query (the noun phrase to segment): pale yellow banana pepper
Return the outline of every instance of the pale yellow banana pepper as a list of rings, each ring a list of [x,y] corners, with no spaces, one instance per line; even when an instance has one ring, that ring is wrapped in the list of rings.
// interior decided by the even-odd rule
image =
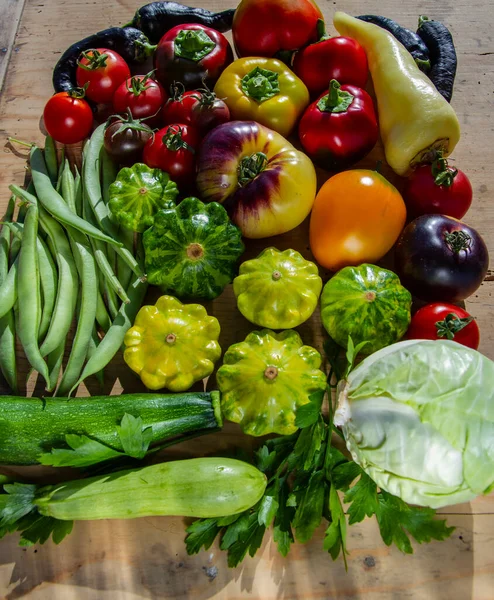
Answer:
[[[378,106],[380,132],[384,146],[386,159],[388,163],[398,175],[406,176],[414,166],[423,162],[431,162],[436,150],[442,150],[445,157],[452,152],[460,138],[460,126],[455,111],[436,89],[426,75],[420,71],[413,58],[401,43],[379,26],[365,22],[341,12],[336,12],[334,16],[334,26],[340,34],[354,39],[361,44],[366,52]]]

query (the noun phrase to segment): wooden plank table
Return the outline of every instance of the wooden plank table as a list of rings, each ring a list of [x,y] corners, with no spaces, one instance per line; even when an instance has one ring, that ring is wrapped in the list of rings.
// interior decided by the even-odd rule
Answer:
[[[348,544],[350,550],[348,574],[339,559],[335,564],[322,549],[323,528],[307,546],[296,544],[287,559],[281,558],[268,538],[257,556],[231,571],[217,546],[196,556],[187,557],[183,543],[184,525],[181,518],[161,518],[76,524],[73,534],[58,547],[51,543],[37,548],[19,549],[15,535],[0,541],[0,598],[10,599],[25,597],[38,600],[136,600],[142,598],[166,598],[225,599],[360,598],[385,600],[408,598],[434,600],[494,599],[494,495],[441,511],[457,529],[448,541],[415,547],[415,555],[406,556],[383,545],[374,519],[351,527]],[[0,0],[0,83],[6,65],[6,76],[0,99],[0,207],[3,213],[9,195],[7,187],[12,182],[23,184],[25,173],[24,152],[13,149],[7,142],[7,136],[43,143],[43,134],[40,129],[42,109],[51,92],[51,70],[62,51],[77,39],[112,25],[126,23],[141,3],[135,0],[121,0],[102,3],[86,0],[25,0]],[[492,166],[494,159],[494,52],[492,0],[477,2],[438,0],[349,0],[345,2],[319,1],[329,25],[333,11],[340,8],[352,14],[372,13],[387,15],[412,28],[421,13],[448,23],[454,33],[460,61],[453,103],[462,125],[462,139],[455,152],[456,163],[470,176],[474,191],[474,205],[465,220],[482,233],[494,257],[494,176]],[[494,360],[494,273],[490,271],[483,285],[466,304],[476,317],[482,332],[481,351]],[[230,287],[207,308],[222,324],[222,348],[242,339],[252,327],[237,313]],[[238,429],[228,424],[222,433],[196,440],[174,450],[174,455],[188,456],[219,452],[238,443]],[[291,233],[248,247],[248,256],[254,256],[263,246],[294,247],[308,256],[307,222]],[[108,373],[105,392],[134,391],[141,389],[133,376],[117,358]],[[305,342],[320,347],[323,337],[318,314],[299,330]],[[218,10],[231,4],[226,0],[194,0],[196,5]],[[57,476],[37,469],[22,469],[22,475],[36,479]],[[379,148],[363,164],[371,166],[380,153]],[[89,392],[96,393],[93,381],[88,383]],[[4,384],[0,384],[0,393],[8,393]],[[252,442],[244,437],[242,443],[248,445]],[[322,182],[328,175],[320,172]],[[26,391],[32,393],[32,381]]]

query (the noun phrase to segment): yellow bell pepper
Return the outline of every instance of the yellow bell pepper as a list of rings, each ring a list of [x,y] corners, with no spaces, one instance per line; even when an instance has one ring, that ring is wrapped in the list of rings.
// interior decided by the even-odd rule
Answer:
[[[233,120],[253,120],[272,129],[285,136],[291,132],[299,118],[309,103],[309,92],[304,83],[283,63],[277,59],[257,57],[248,57],[236,60],[223,71],[215,86],[214,91],[218,97],[223,99],[228,106]]]
[[[173,392],[180,392],[188,389],[196,382],[211,374],[214,368],[214,363],[221,357],[221,349],[218,342],[220,326],[216,317],[208,316],[205,308],[198,304],[183,304],[173,296],[162,296],[154,306],[143,306],[137,314],[134,325],[127,332],[124,339],[125,347],[124,360],[131,369],[140,375],[142,381],[148,389],[155,390],[166,388]]]
[[[443,150],[443,156],[450,155],[460,138],[460,126],[455,112],[451,106],[440,94],[425,74],[421,72],[409,52],[389,33],[380,27],[352,17],[343,12],[336,12],[333,19],[335,28],[341,35],[351,37],[361,44],[366,52],[378,106],[380,132],[384,147],[387,162],[398,175],[406,176],[413,167],[423,162],[431,162],[437,150]]]

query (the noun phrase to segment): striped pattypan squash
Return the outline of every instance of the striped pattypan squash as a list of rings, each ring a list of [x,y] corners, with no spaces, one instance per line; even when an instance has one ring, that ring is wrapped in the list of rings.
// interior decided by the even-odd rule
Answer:
[[[321,297],[321,316],[323,325],[331,337],[340,345],[346,348],[349,335],[355,345],[367,341],[360,351],[364,354],[370,354],[380,349],[399,341],[410,325],[412,296],[402,285],[397,275],[391,271],[371,264],[363,264],[357,267],[344,267],[325,284]]]
[[[315,310],[322,287],[322,281],[319,276],[317,266],[312,262],[305,260],[299,252],[289,249],[283,252],[271,247],[264,249],[257,258],[242,263],[239,272],[233,283],[233,287],[239,309],[243,316],[256,325],[273,329],[288,329],[296,327],[307,320]]]
[[[144,306],[139,310],[133,326],[127,332],[124,339],[125,349],[124,360],[131,369],[140,375],[142,381],[148,389],[155,390],[166,388],[173,392],[180,392],[188,389],[196,382],[212,374],[215,362],[221,357],[221,349],[218,342],[220,326],[216,317],[208,316],[205,308],[198,304],[183,304],[176,298],[166,295],[159,298],[156,304]]]
[[[141,163],[137,163],[130,167],[125,167],[120,170],[115,181],[109,186],[109,201],[108,205],[113,218],[122,226],[132,231],[143,232],[153,224],[156,212],[160,209],[174,207],[178,192],[177,185],[172,181],[167,173],[157,168],[151,168]]]
[[[286,435],[296,431],[295,419],[297,409],[310,401],[310,395],[326,389],[326,376],[319,368],[321,364],[321,356],[314,348],[304,345],[298,333],[292,330],[277,333],[266,330],[251,332],[243,342],[232,345],[225,354],[224,363],[217,372],[217,382],[221,395],[221,404],[223,416],[233,422],[239,423],[243,431],[250,435],[259,436],[271,433]]]
[[[226,285],[232,281],[237,271],[237,262],[244,249],[240,230],[230,221],[226,211],[220,204],[214,202],[205,204],[195,197],[185,198],[176,208],[160,211],[156,214],[153,226],[144,233],[143,238],[145,254],[145,265],[149,283],[161,287],[164,292],[169,291],[182,298],[200,298],[210,300],[220,295]]]

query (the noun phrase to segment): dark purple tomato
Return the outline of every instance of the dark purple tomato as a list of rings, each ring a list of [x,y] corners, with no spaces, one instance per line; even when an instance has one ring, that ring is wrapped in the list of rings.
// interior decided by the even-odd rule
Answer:
[[[489,260],[487,248],[482,238],[477,231],[459,220],[442,215],[422,215],[411,222],[404,230],[397,243],[395,253],[395,267],[402,283],[415,297],[428,301],[440,301],[455,302],[463,300],[475,292],[481,284],[487,272]]]
[[[113,121],[106,127],[104,135],[104,146],[111,158],[117,163],[123,166],[130,166],[138,162],[142,162],[142,157],[144,148],[148,140],[153,137],[153,132],[150,127],[138,120],[134,120],[130,114],[128,117],[119,118]]]

